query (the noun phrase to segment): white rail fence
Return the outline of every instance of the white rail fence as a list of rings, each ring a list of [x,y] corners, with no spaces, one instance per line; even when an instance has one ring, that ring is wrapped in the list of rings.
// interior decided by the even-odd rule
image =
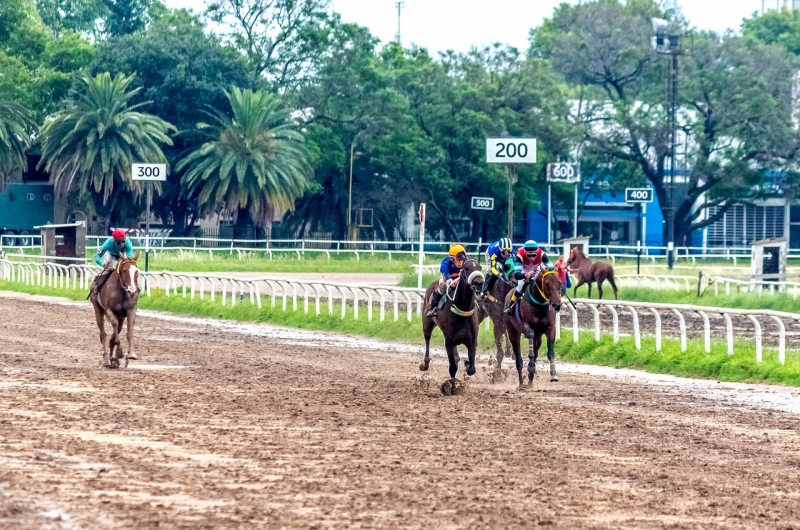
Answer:
[[[218,302],[225,307],[248,303],[261,309],[264,304],[287,311],[322,314],[334,315],[337,308],[341,318],[347,318],[349,308],[353,318],[359,320],[365,312],[367,320],[385,321],[388,313],[396,322],[403,317],[410,323],[415,313],[419,318],[424,310],[424,291],[411,288],[344,284],[329,282],[308,282],[271,278],[242,278],[208,275],[193,275],[160,271],[140,274],[145,296],[152,296],[154,291],[170,296]],[[590,311],[594,339],[599,341],[603,333],[610,334],[616,344],[623,334],[620,330],[620,311],[627,313],[631,316],[630,332],[636,348],[641,349],[640,313],[654,317],[655,350],[660,352],[663,339],[662,312],[674,316],[671,328],[676,324],[682,352],[687,350],[687,335],[686,314],[701,316],[703,328],[702,335],[705,352],[711,351],[711,327],[709,316],[721,316],[724,321],[727,353],[734,354],[734,337],[732,317],[745,317],[752,325],[757,363],[763,359],[762,322],[774,322],[778,329],[778,361],[784,365],[786,356],[786,324],[800,321],[800,314],[788,313],[769,310],[749,310],[690,305],[649,303],[609,300],[575,299],[576,308],[566,302],[557,316],[557,339],[561,334],[561,319],[569,312],[574,343],[579,340],[579,312]],[[100,269],[94,266],[23,262],[0,260],[0,280],[54,288],[88,289],[94,276]],[[611,329],[607,329],[610,315]]]

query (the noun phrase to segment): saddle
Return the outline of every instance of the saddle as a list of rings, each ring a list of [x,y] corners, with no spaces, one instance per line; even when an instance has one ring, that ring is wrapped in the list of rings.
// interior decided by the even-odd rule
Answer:
[[[99,292],[99,291],[114,271],[114,268],[107,267],[96,276],[90,289],[87,299],[89,299],[93,292]]]

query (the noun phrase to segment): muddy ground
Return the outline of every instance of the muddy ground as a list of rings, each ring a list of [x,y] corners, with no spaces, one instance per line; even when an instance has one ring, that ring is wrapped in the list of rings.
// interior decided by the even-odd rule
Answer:
[[[795,391],[740,386],[726,394],[678,380],[657,384],[640,377],[588,374],[564,367],[559,384],[538,380],[533,391],[517,392],[512,381],[496,387],[479,371],[463,396],[442,398],[438,386],[445,379],[446,362],[437,354],[429,381],[419,379],[420,349],[253,325],[241,326],[184,318],[140,317],[137,328],[139,359],[128,370],[109,371],[98,368],[99,347],[89,306],[0,298],[0,528],[8,529],[374,527],[455,528],[796,528],[800,526],[800,437],[797,412],[737,398],[749,392],[780,396],[789,407],[800,399]]]

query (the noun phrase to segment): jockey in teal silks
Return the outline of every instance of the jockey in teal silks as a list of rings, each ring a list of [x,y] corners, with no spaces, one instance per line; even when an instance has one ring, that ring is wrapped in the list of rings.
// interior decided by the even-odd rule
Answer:
[[[97,265],[113,269],[116,265],[117,261],[122,257],[133,258],[134,256],[133,246],[129,240],[127,240],[126,234],[123,230],[115,229],[112,235],[97,251],[93,259]]]
[[[484,298],[490,294],[499,277],[504,276],[510,269],[508,262],[512,252],[512,242],[510,238],[503,238],[490,245],[487,251],[486,258],[488,273],[481,295]]]
[[[532,240],[528,240],[514,257],[515,269],[515,278],[517,281],[517,287],[512,296],[508,306],[505,310],[507,314],[511,315],[518,300],[522,295],[527,283],[539,267],[543,264],[548,270],[552,270],[556,267],[550,260],[546,253],[540,248],[536,242]]]

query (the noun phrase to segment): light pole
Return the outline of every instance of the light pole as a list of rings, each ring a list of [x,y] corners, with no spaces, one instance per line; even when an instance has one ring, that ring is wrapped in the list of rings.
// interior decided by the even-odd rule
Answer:
[[[353,168],[354,156],[361,153],[355,153],[354,151],[357,139],[364,131],[357,133],[351,142],[350,151],[349,185],[349,191],[347,215],[348,238],[351,240],[355,239],[354,236],[354,230],[352,220],[352,200],[353,178]]]
[[[514,196],[513,185],[517,183],[516,170],[516,166],[513,164],[507,164],[508,180],[508,201],[507,224],[507,236],[513,239],[514,235]],[[509,138],[509,131],[503,131],[500,136],[503,138]]]
[[[654,18],[652,21],[655,35],[653,42],[653,46],[657,53],[671,56],[671,60],[668,64],[670,77],[667,90],[668,108],[668,124],[670,132],[670,176],[666,190],[667,194],[664,210],[666,217],[667,254],[668,269],[673,269],[674,263],[674,241],[675,229],[674,187],[676,175],[675,163],[676,151],[678,80],[678,57],[681,53],[680,46],[680,35],[671,33],[668,21]]]

